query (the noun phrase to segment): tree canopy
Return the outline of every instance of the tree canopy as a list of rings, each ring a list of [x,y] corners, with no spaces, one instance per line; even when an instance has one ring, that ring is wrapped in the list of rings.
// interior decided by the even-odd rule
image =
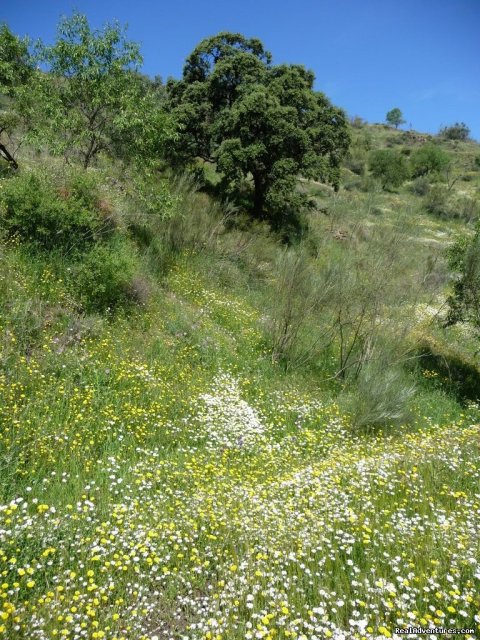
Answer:
[[[430,144],[431,145],[426,145],[414,151],[411,158],[412,177],[418,177],[430,174],[434,174],[439,173],[450,165],[451,161],[450,155],[436,145]]]
[[[457,276],[454,284],[453,293],[449,298],[449,310],[448,323],[453,324],[460,321],[469,321],[476,329],[480,336],[480,227],[477,227],[475,235],[469,240],[462,240],[457,242],[450,251],[450,265]]]
[[[5,97],[0,104],[0,154],[15,170],[18,166],[14,157],[14,153],[10,148],[10,137],[14,130],[19,126],[22,107],[22,98],[21,93],[23,88],[30,80],[34,70],[33,62],[29,50],[29,44],[27,39],[22,39],[12,33],[7,25],[0,25],[0,94]]]
[[[124,30],[116,23],[108,24],[101,30],[91,30],[86,16],[75,13],[69,18],[65,18],[59,23],[57,39],[53,46],[40,48],[40,58],[47,64],[48,73],[44,74],[39,85],[43,109],[46,116],[43,129],[44,138],[50,143],[51,150],[81,157],[84,167],[88,167],[101,151],[125,158],[140,157],[153,154],[165,131],[166,116],[158,107],[153,83],[147,83],[138,72],[142,60],[137,44],[127,40]]]
[[[387,149],[382,149],[371,152],[369,160],[369,168],[373,176],[381,181],[383,189],[398,187],[408,178],[409,172],[407,164],[403,155],[393,150]]]
[[[282,226],[282,220],[301,208],[306,200],[295,188],[297,176],[327,181],[338,187],[341,161],[348,149],[349,136],[346,116],[342,110],[332,105],[325,94],[313,90],[314,74],[300,65],[271,65],[271,55],[258,39],[248,39],[239,34],[225,32],[202,41],[187,59],[182,80],[168,82],[168,102],[178,123],[179,135],[178,143],[172,146],[171,157],[178,164],[188,164],[199,158],[214,164],[222,179],[222,185],[227,193],[251,192],[251,211],[256,218],[263,218]]]
[[[465,141],[469,139],[470,134],[470,130],[468,126],[463,122],[456,122],[455,124],[441,128],[439,134],[442,137],[448,140],[456,140]]]
[[[386,122],[390,125],[396,128],[400,125],[405,123],[402,112],[398,107],[396,107],[389,111],[386,115]]]
[[[12,33],[6,24],[0,25],[0,93],[9,94],[12,89],[20,84],[25,83],[32,73],[32,62],[28,47],[28,40],[20,38]]]

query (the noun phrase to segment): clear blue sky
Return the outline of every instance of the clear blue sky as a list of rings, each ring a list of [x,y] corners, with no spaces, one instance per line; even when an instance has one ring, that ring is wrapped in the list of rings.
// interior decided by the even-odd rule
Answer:
[[[480,0],[241,0],[234,2],[227,0],[43,0],[0,0],[0,22],[5,21],[15,33],[52,42],[59,15],[71,13],[74,8],[87,15],[92,25],[98,27],[113,19],[127,24],[130,38],[141,43],[145,74],[180,77],[185,57],[201,39],[223,30],[236,31],[260,38],[272,53],[274,63],[301,63],[315,72],[317,89],[324,91],[334,103],[345,108],[349,115],[359,115],[371,122],[382,122],[388,109],[399,106],[408,124],[421,131],[436,133],[440,126],[463,121],[469,126],[473,137],[480,141]]]

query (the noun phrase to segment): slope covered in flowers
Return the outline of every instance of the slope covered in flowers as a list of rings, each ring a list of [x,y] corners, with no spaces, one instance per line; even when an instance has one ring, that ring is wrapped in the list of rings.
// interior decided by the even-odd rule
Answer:
[[[419,404],[413,425],[371,435],[355,434],[336,404],[299,378],[283,376],[271,363],[263,342],[259,313],[245,301],[219,291],[184,264],[170,274],[168,295],[137,317],[67,330],[55,320],[42,326],[37,349],[14,359],[15,326],[2,318],[8,373],[0,378],[0,447],[3,496],[0,511],[0,636],[9,640],[94,639],[149,640],[175,638],[198,640],[365,638],[395,637],[396,626],[441,626],[480,630],[480,430],[477,406],[442,422],[427,417]],[[62,297],[62,283],[45,274],[41,295]],[[7,284],[16,290],[31,286],[21,272]]]

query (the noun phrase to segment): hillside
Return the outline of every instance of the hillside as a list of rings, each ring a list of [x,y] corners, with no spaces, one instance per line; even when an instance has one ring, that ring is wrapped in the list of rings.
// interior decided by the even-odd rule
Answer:
[[[183,196],[182,229],[195,229],[159,276],[153,272],[151,246],[138,253],[150,292],[141,305],[108,315],[82,311],[68,281],[68,266],[53,255],[32,253],[21,244],[4,241],[1,252],[2,328],[2,563],[3,633],[9,638],[188,638],[389,637],[398,624],[474,626],[478,597],[478,463],[479,441],[478,406],[457,401],[434,369],[407,374],[418,389],[409,399],[409,420],[394,427],[354,431],[344,401],[343,382],[331,381],[333,347],[286,369],[272,359],[271,299],[284,249],[266,229],[243,230],[228,225],[207,198],[188,189]],[[345,168],[345,187],[336,194],[320,185],[301,183],[317,200],[319,211],[310,213],[311,236],[317,244],[311,264],[343,260],[351,253],[376,262],[391,247],[395,269],[380,274],[385,302],[408,341],[419,336],[437,345],[458,343],[473,358],[457,327],[445,330],[430,317],[441,310],[446,285],[445,247],[468,229],[462,219],[444,219],[422,212],[422,197],[411,193],[408,185],[396,193],[357,190],[359,177]],[[402,137],[402,133],[365,126],[358,135],[370,135],[377,146]],[[480,174],[455,186],[455,198],[476,192]],[[479,148],[470,143],[460,146],[457,162],[466,164]],[[435,285],[419,291],[405,284],[420,274]],[[109,188],[110,204],[128,216],[119,194]],[[130,233],[120,220],[120,234]],[[210,206],[210,219],[201,215]]]
[[[205,113],[178,99],[181,92],[204,95],[197,85],[158,86],[139,75],[120,74],[132,103],[105,134],[105,144],[94,155],[72,115],[61,121],[61,99],[47,103],[55,115],[46,136],[26,119],[13,122],[10,139],[21,138],[15,167],[6,159],[0,170],[0,637],[10,640],[95,639],[115,640],[368,639],[404,637],[396,628],[417,627],[461,629],[460,637],[473,638],[480,632],[480,356],[474,268],[479,235],[480,145],[469,139],[456,141],[347,118],[323,96],[311,92],[312,77],[298,65],[263,68],[261,43],[240,39],[242,52],[265,83],[224,111],[216,126],[233,127],[229,117],[259,114],[260,97],[294,141],[305,141],[300,121],[291,126],[290,88],[326,120],[318,136],[329,149],[322,155],[278,160],[271,183],[259,173],[257,185],[247,163],[265,152],[242,123],[246,143],[239,149],[231,136],[220,144],[216,163],[197,154],[187,166],[178,159],[192,141],[172,134],[169,109],[186,118]],[[2,118],[16,98],[5,90]],[[272,149],[283,149],[281,136],[274,130]],[[58,122],[71,134],[54,137]],[[224,46],[240,35],[220,34]],[[65,92],[75,84],[58,83]],[[48,83],[46,72],[35,80]]]

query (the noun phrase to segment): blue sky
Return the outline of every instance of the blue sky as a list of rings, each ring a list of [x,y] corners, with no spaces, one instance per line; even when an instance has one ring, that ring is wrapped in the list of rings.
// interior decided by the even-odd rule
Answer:
[[[436,133],[440,126],[463,120],[470,128],[472,136],[480,141],[480,0],[245,0],[234,2],[227,0],[183,0],[170,2],[149,0],[0,0],[0,22],[5,21],[15,33],[52,42],[59,15],[71,13],[74,8],[87,15],[92,25],[98,27],[114,19],[127,24],[129,37],[141,43],[145,74],[180,77],[184,59],[201,39],[223,30],[236,31],[260,38],[272,53],[274,63],[301,63],[315,72],[317,89],[324,91],[334,103],[345,108],[350,116],[359,115],[371,122],[383,122],[387,111],[398,105],[408,124],[421,131]]]

